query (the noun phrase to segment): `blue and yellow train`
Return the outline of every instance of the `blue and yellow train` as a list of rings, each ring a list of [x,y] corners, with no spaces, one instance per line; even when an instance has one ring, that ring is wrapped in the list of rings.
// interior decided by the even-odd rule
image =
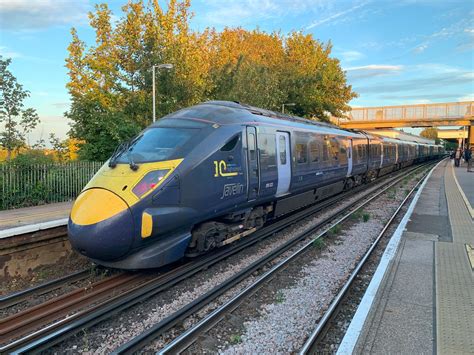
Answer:
[[[235,241],[253,232],[270,220],[419,161],[435,158],[444,153],[441,147],[381,137],[358,131],[343,130],[331,125],[285,115],[233,102],[211,101],[170,114],[150,126],[128,143],[121,145],[87,185],[74,203],[68,225],[69,237],[74,249],[101,265],[124,269],[139,269],[159,267],[187,256],[195,256]]]

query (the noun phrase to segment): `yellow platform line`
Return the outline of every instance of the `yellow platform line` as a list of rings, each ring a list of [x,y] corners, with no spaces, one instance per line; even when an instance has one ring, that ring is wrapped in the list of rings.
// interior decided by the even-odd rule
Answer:
[[[474,210],[469,201],[464,193],[464,192],[457,179],[456,175],[454,171],[454,167],[455,166],[451,165],[452,173],[454,177],[454,180],[465,204],[467,208],[472,219],[474,219]]]

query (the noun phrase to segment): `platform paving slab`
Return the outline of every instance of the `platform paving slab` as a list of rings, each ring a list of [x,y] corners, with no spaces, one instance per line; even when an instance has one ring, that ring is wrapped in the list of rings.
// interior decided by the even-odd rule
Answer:
[[[354,350],[356,354],[385,354],[389,353],[418,354],[433,354],[435,350],[435,336],[434,289],[435,285],[434,268],[434,244],[442,235],[445,239],[450,235],[445,223],[448,219],[447,204],[443,195],[444,171],[447,162],[442,162],[433,172],[422,191],[401,239],[396,255],[389,265]],[[429,223],[437,220],[445,222]],[[429,226],[428,230],[422,226]]]
[[[7,210],[0,211],[0,231],[18,227],[43,223],[63,219],[68,217],[73,203],[72,201],[70,202],[55,203],[38,206]]]
[[[436,298],[437,350],[438,354],[474,354],[474,275],[465,245],[474,246],[474,223],[459,186],[455,179],[456,170],[452,167],[445,170],[445,176],[446,194],[453,238],[453,243],[446,243],[440,242],[436,244]]]
[[[395,257],[389,265],[357,342],[354,353],[363,354],[369,353],[378,354],[396,353],[409,354],[474,354],[474,293],[473,270],[469,258],[469,251],[474,245],[474,224],[461,193],[461,184],[456,182],[454,177],[457,172],[453,169],[449,160],[444,160],[433,172],[422,192],[403,234]]]

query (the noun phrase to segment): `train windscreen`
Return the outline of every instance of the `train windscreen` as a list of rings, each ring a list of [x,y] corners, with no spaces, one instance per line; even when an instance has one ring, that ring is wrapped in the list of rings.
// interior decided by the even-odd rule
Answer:
[[[179,154],[185,154],[181,151],[188,141],[200,131],[195,128],[155,127],[146,130],[130,142],[129,146],[117,159],[117,163],[128,163],[131,157],[135,163],[143,163],[148,162],[168,160],[177,158]]]

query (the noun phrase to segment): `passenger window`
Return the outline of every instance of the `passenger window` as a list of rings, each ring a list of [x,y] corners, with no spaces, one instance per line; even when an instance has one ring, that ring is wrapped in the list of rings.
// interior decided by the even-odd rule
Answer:
[[[239,135],[236,135],[223,146],[220,150],[221,151],[232,151],[235,147],[236,146],[239,139]]]
[[[328,161],[329,159],[329,155],[330,143],[326,138],[324,142],[323,149],[323,161]]]
[[[299,164],[307,163],[307,145],[303,143],[297,143],[296,145],[296,149],[297,161]]]
[[[320,155],[319,151],[318,142],[315,140],[314,140],[310,142],[310,158],[311,162],[318,162],[320,158],[319,153]]]
[[[253,133],[249,133],[248,136],[249,140],[248,145],[250,160],[256,160],[256,149],[255,138],[255,134]]]
[[[331,154],[334,160],[338,160],[339,158],[339,148],[337,140],[334,138],[332,138],[331,141]]]
[[[280,161],[281,165],[285,165],[287,163],[286,154],[286,138],[283,136],[279,136],[279,143]]]

